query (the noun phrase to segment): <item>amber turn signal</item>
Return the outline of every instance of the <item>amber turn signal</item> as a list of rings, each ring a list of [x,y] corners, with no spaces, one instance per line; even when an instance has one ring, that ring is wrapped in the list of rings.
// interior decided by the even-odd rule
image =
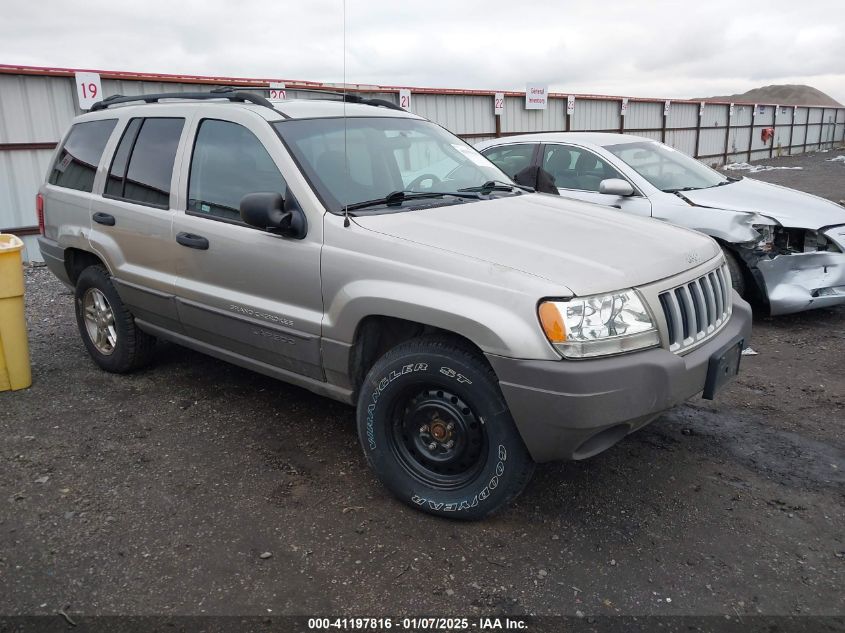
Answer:
[[[566,342],[566,333],[563,316],[561,314],[557,305],[553,302],[545,302],[540,304],[538,311],[540,321],[546,335],[550,342],[555,344]]]

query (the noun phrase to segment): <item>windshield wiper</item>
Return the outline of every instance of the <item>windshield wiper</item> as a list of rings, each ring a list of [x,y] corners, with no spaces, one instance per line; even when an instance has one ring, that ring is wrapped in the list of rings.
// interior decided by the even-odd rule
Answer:
[[[701,187],[697,187],[685,186],[687,187],[673,188],[668,188],[660,190],[667,193],[676,193],[684,191],[688,191],[699,190],[702,188]]]
[[[478,199],[479,195],[466,192],[462,190],[455,192],[427,192],[401,191],[390,192],[386,197],[346,205],[345,210],[350,211],[377,206],[399,207],[402,203],[408,200],[432,198],[441,198],[447,196]]]
[[[493,191],[512,191],[515,189],[519,189],[528,192],[534,192],[533,188],[517,184],[504,182],[505,181],[491,180],[480,186],[463,188],[459,189],[460,192],[478,192],[484,195],[486,195]]]

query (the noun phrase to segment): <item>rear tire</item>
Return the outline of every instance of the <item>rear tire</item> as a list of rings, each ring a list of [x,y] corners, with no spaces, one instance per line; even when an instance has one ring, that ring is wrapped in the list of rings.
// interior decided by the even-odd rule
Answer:
[[[745,269],[734,253],[726,248],[721,247],[730,273],[733,288],[742,298],[747,300],[746,291]]]
[[[383,484],[399,499],[414,508],[431,514],[466,520],[479,520],[509,504],[526,486],[534,470],[534,464],[516,428],[492,370],[476,353],[449,338],[425,337],[402,343],[380,358],[369,372],[359,393],[357,411],[358,433],[367,461]]]
[[[152,359],[156,339],[137,328],[133,316],[124,305],[112,283],[108,272],[103,266],[95,265],[84,268],[77,280],[75,294],[75,310],[78,327],[84,344],[94,361],[104,370],[115,373],[126,373],[140,368]]]

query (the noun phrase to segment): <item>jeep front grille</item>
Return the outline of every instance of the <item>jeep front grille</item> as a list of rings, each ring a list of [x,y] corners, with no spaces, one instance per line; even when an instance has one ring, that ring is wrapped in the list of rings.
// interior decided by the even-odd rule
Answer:
[[[659,297],[668,328],[669,350],[675,352],[683,352],[707,339],[718,331],[729,319],[732,307],[732,290],[730,276],[725,264],[712,271],[687,283],[661,293]]]

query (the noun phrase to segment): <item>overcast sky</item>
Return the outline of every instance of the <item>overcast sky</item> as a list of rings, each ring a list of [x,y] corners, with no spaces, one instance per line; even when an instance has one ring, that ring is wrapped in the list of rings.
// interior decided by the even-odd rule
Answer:
[[[580,2],[517,0],[346,0],[346,81],[356,83],[434,87],[522,90],[528,81],[548,83],[553,91],[680,98],[732,93],[774,83],[811,84],[845,104],[845,0],[681,0],[597,0]],[[343,0],[144,0],[82,0],[3,0],[0,22],[0,63],[99,69],[297,79],[343,82]]]

